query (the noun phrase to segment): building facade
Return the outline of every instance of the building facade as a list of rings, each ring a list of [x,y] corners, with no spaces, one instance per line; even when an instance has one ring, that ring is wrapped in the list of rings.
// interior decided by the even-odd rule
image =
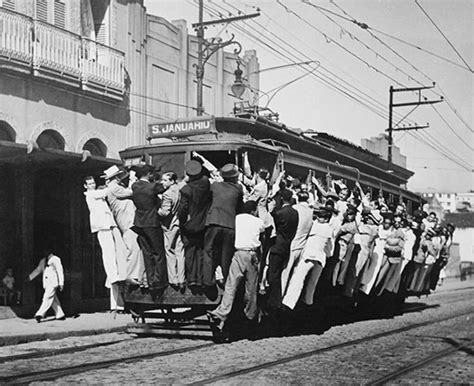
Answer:
[[[162,120],[195,115],[194,103],[196,93],[194,64],[196,60],[196,37],[188,35],[185,22],[172,23],[146,13],[142,0],[0,0],[0,173],[4,182],[0,187],[0,220],[2,224],[0,236],[0,273],[12,266],[18,283],[22,283],[39,258],[38,252],[45,243],[49,244],[63,260],[66,272],[65,300],[72,308],[99,307],[106,303],[105,277],[95,236],[91,235],[88,223],[88,212],[83,195],[82,179],[87,175],[99,176],[110,164],[119,163],[119,151],[124,148],[145,143],[147,124]],[[207,114],[226,115],[232,111],[234,99],[229,94],[237,59],[235,55],[220,51],[208,61],[205,74],[204,108]],[[18,312],[29,313],[40,299],[41,286],[24,284],[23,308]],[[241,66],[259,70],[255,52],[248,52],[241,60]]]

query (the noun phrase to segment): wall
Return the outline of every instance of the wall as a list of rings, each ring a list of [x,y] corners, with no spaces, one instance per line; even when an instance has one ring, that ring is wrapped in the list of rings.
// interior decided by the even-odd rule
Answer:
[[[453,239],[453,243],[458,243],[459,245],[460,255],[461,261],[470,261],[474,262],[474,228],[456,228]]]

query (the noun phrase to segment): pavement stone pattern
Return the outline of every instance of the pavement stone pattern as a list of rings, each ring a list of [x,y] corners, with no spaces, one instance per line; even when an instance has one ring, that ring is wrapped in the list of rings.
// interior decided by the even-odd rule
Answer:
[[[144,360],[92,371],[58,379],[54,382],[105,383],[192,383],[230,372],[336,344],[421,322],[433,320],[470,311],[473,315],[459,317],[443,322],[417,328],[406,332],[335,350],[217,382],[219,384],[265,384],[310,383],[331,384],[364,383],[378,378],[397,369],[448,347],[441,339],[422,339],[419,335],[459,338],[473,338],[471,325],[474,314],[474,305],[471,300],[474,290],[466,290],[426,299],[433,304],[439,303],[440,307],[406,314],[389,319],[362,321],[332,328],[321,335],[305,335],[263,339],[255,341],[243,340],[229,344],[219,345],[191,352]],[[132,348],[136,351],[141,352],[148,348],[149,340],[131,340],[120,344],[114,352],[124,350],[129,352]],[[443,379],[468,381],[473,378],[464,378],[473,366],[464,364],[459,369],[454,362],[450,366],[463,374],[449,378],[444,371]],[[178,341],[155,339],[153,345],[156,349],[165,350]],[[409,383],[418,383],[420,378],[414,378],[411,372],[407,377]],[[116,355],[108,350],[100,350],[107,359]],[[429,376],[436,380],[438,375],[435,369]],[[180,340],[184,347],[191,342]],[[87,354],[78,353],[73,356],[82,356]],[[201,344],[193,339],[193,344]]]
[[[474,307],[472,300],[474,292],[471,285],[449,287],[428,297],[408,298],[408,303],[424,303],[435,307],[416,312],[409,312],[391,319],[364,320],[332,327],[321,335],[313,334],[262,339],[254,341],[244,340],[222,345],[215,345],[194,351],[131,362],[60,378],[50,382],[40,382],[53,384],[70,382],[92,384],[115,383],[158,383],[162,384],[189,383],[205,380],[219,375],[299,354],[417,323],[434,320],[465,312],[472,312],[472,314],[421,327],[402,333],[329,351],[216,382],[220,384],[316,384],[345,384],[364,383],[378,378],[430,355],[450,347],[442,338],[448,337],[469,344],[472,351]],[[99,361],[201,345],[210,341],[195,339],[136,338],[123,332],[86,336],[0,347],[0,360],[3,377],[32,371],[60,368]],[[465,352],[459,351],[431,363],[422,369],[413,371],[391,382],[404,384],[469,382],[473,380],[474,357]],[[112,345],[44,358],[32,358],[1,363],[3,357],[25,353],[31,353],[65,347],[73,347],[119,341]],[[130,322],[129,315],[126,322]]]

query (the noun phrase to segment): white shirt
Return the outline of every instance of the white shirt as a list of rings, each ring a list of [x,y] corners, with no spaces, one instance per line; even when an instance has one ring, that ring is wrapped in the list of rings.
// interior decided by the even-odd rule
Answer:
[[[313,210],[309,206],[307,202],[302,202],[297,204],[293,205],[293,207],[298,213],[298,224],[296,233],[291,243],[291,250],[298,250],[303,249],[306,243],[306,240],[311,229],[313,224]]]
[[[316,220],[313,224],[308,238],[306,244],[303,254],[303,260],[315,260],[321,263],[322,266],[324,267],[327,257],[331,255],[333,247],[332,243],[333,231],[329,223],[320,223]]]
[[[261,245],[259,237],[265,230],[263,221],[259,218],[249,214],[244,213],[236,216],[235,223],[235,249],[248,249],[257,248]]]

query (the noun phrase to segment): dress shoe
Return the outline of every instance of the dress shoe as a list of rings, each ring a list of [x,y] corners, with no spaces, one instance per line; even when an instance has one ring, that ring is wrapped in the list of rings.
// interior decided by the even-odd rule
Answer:
[[[67,320],[66,319],[66,317],[64,316],[60,317],[55,319],[61,321]]]
[[[220,332],[222,332],[224,324],[224,323],[220,318],[215,315],[210,311],[208,311],[207,314],[207,316],[211,326],[211,328],[218,330]]]
[[[40,323],[42,319],[43,318],[39,315],[35,315],[35,318],[38,323]]]

